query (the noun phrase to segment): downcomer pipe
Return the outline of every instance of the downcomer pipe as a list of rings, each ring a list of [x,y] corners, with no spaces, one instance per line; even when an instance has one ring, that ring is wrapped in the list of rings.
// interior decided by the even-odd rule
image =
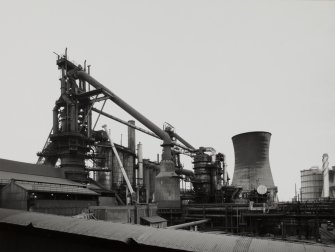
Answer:
[[[195,149],[195,148],[180,136],[176,133],[175,132],[171,132],[173,136],[186,146],[188,148],[194,151]]]
[[[171,150],[171,146],[173,146],[173,143],[169,135],[165,131],[161,129],[140,113],[120,98],[107,88],[84,71],[79,70],[75,73],[75,77],[78,77],[79,79],[87,82],[97,89],[101,89],[105,91],[109,97],[109,99],[119,106],[148,128],[163,140],[163,149],[162,160],[172,160]]]

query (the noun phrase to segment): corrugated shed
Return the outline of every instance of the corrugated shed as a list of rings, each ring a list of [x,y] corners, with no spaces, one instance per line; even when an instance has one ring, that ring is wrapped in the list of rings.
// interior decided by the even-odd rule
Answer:
[[[77,219],[75,218],[20,211],[5,209],[0,209],[0,223],[9,223],[24,226],[31,224],[36,228],[94,237],[127,243],[132,240],[139,244],[151,246],[159,248],[162,247],[187,251],[212,251],[216,252],[223,251],[302,251],[322,251],[326,252],[335,251],[335,247],[278,241],[236,236],[220,235],[210,234],[180,230],[158,229],[144,226],[106,222],[101,221]]]
[[[192,232],[183,230],[160,229],[156,231],[151,231],[147,232],[140,236],[138,240],[135,240],[139,243],[151,246],[163,247],[188,251],[233,251],[236,242],[239,237],[234,236],[218,235],[208,234],[196,232]]]
[[[138,225],[130,225],[100,221],[96,221],[84,220],[75,218],[31,212],[26,212],[17,210],[5,209],[0,209],[0,223],[7,223],[16,224],[22,226],[26,226],[32,223],[32,227],[48,230],[94,237],[124,242],[128,242],[129,239],[133,237],[136,238],[146,231],[147,227]],[[8,212],[15,212],[12,214],[8,214]]]
[[[40,165],[28,163],[9,160],[4,159],[0,159],[0,171],[3,171],[17,173],[34,175],[51,177],[64,178],[64,174],[62,173],[61,169],[57,169],[51,166],[44,165]]]
[[[81,184],[63,178],[49,177],[45,176],[41,176],[26,174],[17,173],[4,171],[0,171],[0,184],[5,184],[10,183],[11,178],[12,179],[17,180],[23,180],[37,182],[51,183],[68,185],[72,185],[81,186]]]
[[[72,185],[57,184],[38,182],[39,183],[27,181],[15,181],[15,185],[16,184],[24,189],[28,191],[39,192],[61,193],[75,194],[94,195],[99,195],[99,194],[86,188],[80,186]]]
[[[248,251],[249,248],[252,241],[252,238],[248,237],[240,237],[237,241],[234,248],[233,252],[239,252]]]

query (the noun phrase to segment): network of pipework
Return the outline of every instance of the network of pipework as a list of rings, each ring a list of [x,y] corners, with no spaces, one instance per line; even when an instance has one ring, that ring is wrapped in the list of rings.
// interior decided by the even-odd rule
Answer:
[[[42,151],[38,153],[39,158],[38,163],[58,166],[68,179],[86,184],[93,180],[107,190],[117,191],[120,195],[124,195],[131,202],[145,203],[156,202],[160,208],[179,208],[183,197],[188,197],[196,201],[204,202],[217,200],[226,201],[230,199],[222,188],[227,187],[229,178],[226,169],[224,155],[216,152],[213,148],[205,147],[195,148],[174,131],[174,127],[167,123],[161,128],[143,115],[90,75],[90,67],[84,62],[83,66],[75,64],[68,59],[66,50],[64,55],[58,57],[56,62],[61,74],[60,80],[61,92],[53,110],[53,127]],[[161,159],[154,162],[143,158],[140,144],[136,152],[135,133],[136,129],[149,135],[162,140],[162,150]],[[114,144],[108,132],[107,126],[103,129],[95,128],[101,115],[124,124],[128,127],[128,147]],[[103,111],[107,100],[110,100],[147,128],[143,129],[135,125],[135,121],[125,121]],[[190,155],[194,161],[194,171],[184,169],[180,163],[180,155]],[[180,186],[183,180],[190,183],[190,188],[186,193],[181,195]],[[102,103],[101,109],[97,109],[94,104]],[[89,159],[93,165],[90,167],[86,166]],[[97,113],[94,122],[92,113]]]

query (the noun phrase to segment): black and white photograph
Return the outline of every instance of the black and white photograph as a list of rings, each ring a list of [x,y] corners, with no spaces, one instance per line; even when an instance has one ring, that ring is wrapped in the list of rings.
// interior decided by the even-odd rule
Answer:
[[[310,251],[335,251],[335,0],[96,0],[0,0],[0,82],[2,93],[0,101],[0,251],[49,252],[78,251],[82,252],[161,251],[165,252]]]

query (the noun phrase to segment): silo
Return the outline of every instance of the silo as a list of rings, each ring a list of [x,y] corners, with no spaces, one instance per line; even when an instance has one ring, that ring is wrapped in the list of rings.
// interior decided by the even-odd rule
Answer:
[[[112,165],[111,160],[112,162],[112,151],[109,149],[98,147],[97,148],[97,153],[106,158],[104,159],[97,159],[96,164],[98,168],[103,169],[111,169]],[[105,188],[105,189],[110,190],[112,189],[112,172],[107,172],[99,171],[95,173],[95,179],[99,184]]]
[[[256,189],[260,185],[265,185],[269,189],[276,191],[270,167],[269,158],[269,147],[270,143],[271,133],[267,132],[262,132],[249,132],[236,135],[232,137],[234,147],[235,157],[235,165],[232,183],[232,185],[242,187],[244,191],[248,191]]]
[[[309,169],[301,171],[301,200],[304,201],[312,201],[317,200],[321,197],[323,186],[323,178],[322,171],[317,167],[313,167]]]

